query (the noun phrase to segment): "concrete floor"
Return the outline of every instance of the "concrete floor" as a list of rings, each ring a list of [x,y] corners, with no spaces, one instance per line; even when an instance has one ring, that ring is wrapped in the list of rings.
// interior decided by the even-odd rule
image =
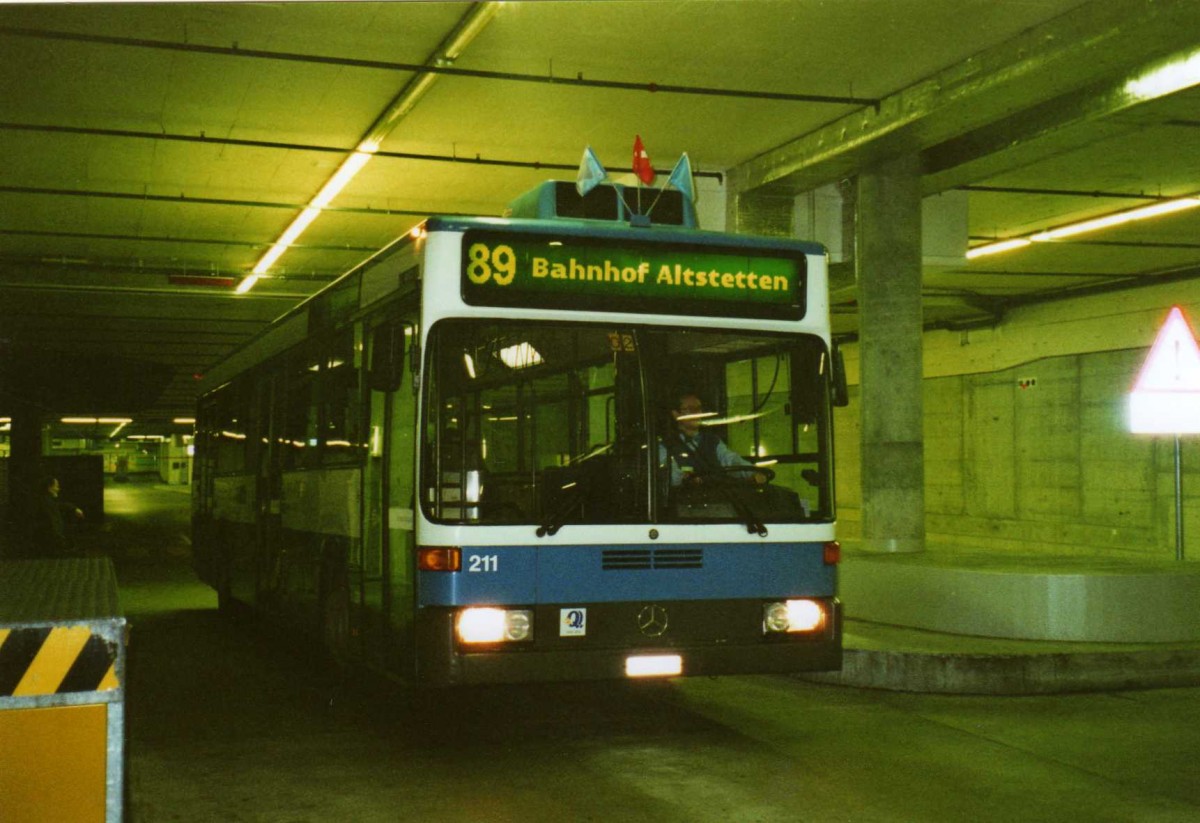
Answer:
[[[116,559],[124,609],[131,625],[127,741],[131,820],[298,823],[310,821],[871,821],[1200,821],[1200,688],[1033,697],[973,697],[865,691],[774,677],[689,680],[635,687],[623,684],[518,687],[422,694],[361,679],[343,680],[302,644],[252,622],[232,622],[215,613],[215,596],[195,581],[187,565],[187,497],[177,488],[133,485],[110,489],[109,518],[94,547]]]

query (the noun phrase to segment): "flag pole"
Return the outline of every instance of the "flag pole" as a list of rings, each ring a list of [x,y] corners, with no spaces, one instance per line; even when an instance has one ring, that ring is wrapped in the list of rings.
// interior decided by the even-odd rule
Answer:
[[[1175,513],[1176,543],[1176,561],[1184,561],[1184,522],[1182,508],[1183,503],[1182,482],[1181,451],[1180,434],[1176,433],[1174,437]]]
[[[656,175],[648,154],[639,134],[634,137],[632,172],[637,179],[636,216],[640,220],[630,222],[639,225],[649,225],[648,213],[642,214],[642,189],[644,184],[650,182],[643,179],[643,174],[648,170],[652,181]]]
[[[656,197],[647,210],[646,215],[649,216],[667,189],[671,185],[669,178],[668,181],[659,189]]]
[[[667,190],[667,186],[671,186],[671,181],[677,171],[671,168],[671,174],[667,177],[667,181],[659,189],[658,197],[654,197],[654,203],[650,204],[650,208],[646,210],[646,216],[650,217],[650,212],[654,211],[654,206],[658,205]],[[683,161],[683,156],[678,159]],[[685,150],[684,155],[689,154]],[[676,163],[677,169],[680,163]],[[683,194],[683,192],[678,193]]]

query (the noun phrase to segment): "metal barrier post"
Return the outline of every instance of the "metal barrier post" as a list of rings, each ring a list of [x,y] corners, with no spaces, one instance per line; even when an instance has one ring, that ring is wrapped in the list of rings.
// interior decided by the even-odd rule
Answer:
[[[126,622],[119,609],[115,573],[108,559],[59,559],[0,562],[0,761],[0,807],[4,823],[38,823],[60,821],[120,823],[123,813],[125,712]]]

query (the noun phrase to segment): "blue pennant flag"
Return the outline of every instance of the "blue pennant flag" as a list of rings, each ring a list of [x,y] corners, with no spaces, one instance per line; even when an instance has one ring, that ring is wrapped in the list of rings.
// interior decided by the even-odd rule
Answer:
[[[681,192],[690,201],[695,201],[695,191],[691,164],[688,155],[685,151],[672,170],[667,183],[668,188],[672,186]]]
[[[607,178],[607,173],[592,149],[589,145],[584,150],[577,175],[576,188],[580,196],[584,196]]]

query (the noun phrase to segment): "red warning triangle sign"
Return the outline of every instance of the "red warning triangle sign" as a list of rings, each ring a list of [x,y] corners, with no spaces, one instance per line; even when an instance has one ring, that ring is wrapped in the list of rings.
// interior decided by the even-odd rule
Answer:
[[[1172,308],[1154,342],[1133,388],[1133,392],[1171,392],[1200,393],[1200,350],[1193,332],[1180,308],[1176,306]]]

